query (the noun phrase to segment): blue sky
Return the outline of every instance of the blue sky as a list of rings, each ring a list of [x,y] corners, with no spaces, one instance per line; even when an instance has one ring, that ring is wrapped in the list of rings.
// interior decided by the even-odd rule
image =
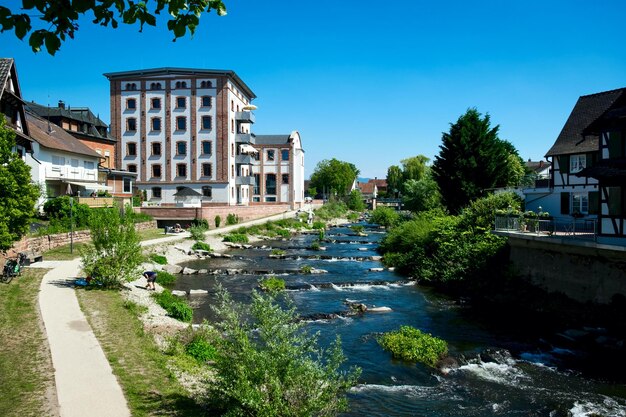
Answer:
[[[0,34],[0,57],[15,57],[24,99],[55,105],[60,98],[72,106],[88,106],[109,122],[109,85],[102,73],[169,66],[234,70],[257,94],[255,134],[287,133],[300,130],[306,154],[306,176],[310,175],[319,160],[334,158],[354,163],[365,177],[385,177],[388,166],[420,153],[432,159],[438,153],[442,134],[469,106],[491,115],[492,124],[500,124],[500,137],[512,141],[524,159],[540,159],[551,146],[579,96],[626,86],[626,47],[623,25],[626,2],[609,0],[598,2],[576,0],[530,1],[433,2],[401,0],[390,2],[344,0],[331,2],[225,0],[229,15],[218,18],[214,13],[204,16],[195,36],[174,41],[164,25],[139,32],[135,26],[107,30],[83,21],[74,41],[66,42],[55,57],[31,52],[27,42],[20,42],[9,34]]]

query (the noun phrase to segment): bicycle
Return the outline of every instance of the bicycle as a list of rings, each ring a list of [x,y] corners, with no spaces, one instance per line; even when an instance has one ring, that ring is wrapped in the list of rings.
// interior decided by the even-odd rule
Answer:
[[[13,278],[21,275],[24,264],[26,259],[26,255],[20,253],[16,259],[8,259],[5,264],[3,270],[0,280],[5,283],[10,283]]]

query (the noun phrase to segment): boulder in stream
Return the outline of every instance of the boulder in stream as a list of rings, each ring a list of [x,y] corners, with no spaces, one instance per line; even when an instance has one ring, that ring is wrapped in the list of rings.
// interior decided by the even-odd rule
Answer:
[[[369,271],[372,272],[380,272],[384,271],[384,268],[380,267],[376,267],[372,268],[369,268]]]
[[[171,274],[177,274],[181,273],[183,269],[181,266],[177,265],[165,265],[163,268],[163,270]]]
[[[172,295],[180,297],[184,297],[188,294],[184,291],[178,290],[173,290],[171,291]]]
[[[185,275],[190,275],[198,273],[196,272],[198,271],[191,268],[185,267],[182,270],[182,274]]]
[[[208,294],[208,290],[198,289],[192,289],[189,291],[190,295],[197,295],[204,294]]]

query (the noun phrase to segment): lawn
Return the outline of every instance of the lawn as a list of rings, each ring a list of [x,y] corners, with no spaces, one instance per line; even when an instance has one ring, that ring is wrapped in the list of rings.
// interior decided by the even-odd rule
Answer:
[[[0,415],[5,417],[18,416],[58,416],[55,384],[50,354],[38,306],[38,293],[41,281],[47,270],[27,268],[22,276],[15,278],[8,284],[0,284]]]
[[[152,239],[162,238],[171,235],[165,235],[164,230],[163,228],[156,228],[152,229],[148,229],[140,231],[138,233],[141,241],[151,240]]]
[[[157,347],[152,335],[144,331],[143,325],[137,317],[137,312],[140,307],[124,301],[118,292],[94,290],[90,291],[80,290],[77,294],[81,307],[85,313],[123,389],[133,416],[171,415],[180,416],[193,416],[204,415],[204,410],[197,404],[177,381],[174,376],[168,369],[167,362],[168,358]]]

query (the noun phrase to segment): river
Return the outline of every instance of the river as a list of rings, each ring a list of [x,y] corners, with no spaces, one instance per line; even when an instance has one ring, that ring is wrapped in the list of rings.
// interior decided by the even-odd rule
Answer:
[[[540,332],[521,330],[487,324],[474,315],[469,307],[418,285],[391,271],[377,269],[383,266],[375,258],[377,244],[384,234],[367,224],[366,236],[358,236],[348,227],[332,228],[325,235],[335,242],[325,244],[325,252],[307,249],[318,235],[303,234],[286,241],[265,241],[250,249],[232,250],[233,258],[191,261],[185,265],[192,268],[225,269],[251,271],[274,270],[284,279],[300,315],[310,318],[307,325],[311,332],[320,331],[320,342],[325,346],[339,334],[349,364],[362,368],[360,384],[349,393],[350,409],[346,416],[615,416],[626,416],[626,387],[623,383],[584,373],[586,353],[577,350],[574,340],[580,330],[564,330],[547,341]],[[397,329],[401,325],[410,325],[448,341],[451,356],[458,359],[459,367],[443,373],[424,366],[395,360],[379,346],[374,337],[379,333]],[[191,296],[195,322],[212,319],[211,306],[218,282],[229,290],[235,300],[246,301],[261,276],[254,274],[231,274],[227,275],[185,275],[178,280],[174,290],[209,289],[209,295]],[[349,309],[345,302],[365,303],[368,307],[389,307],[392,311],[383,313],[368,312],[357,316],[344,316]],[[326,270],[325,274],[302,274],[297,271],[304,265]],[[269,259],[271,248],[283,248],[287,259]],[[586,333],[598,332],[601,338],[602,329],[587,329]],[[624,358],[620,356],[617,360],[623,366]],[[324,259],[309,259],[319,254]]]

